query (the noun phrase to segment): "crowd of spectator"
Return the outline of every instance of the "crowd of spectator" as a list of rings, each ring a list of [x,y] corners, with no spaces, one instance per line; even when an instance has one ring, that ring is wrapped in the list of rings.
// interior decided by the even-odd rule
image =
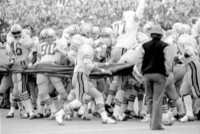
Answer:
[[[110,26],[113,22],[120,19],[123,11],[128,10],[136,10],[137,5],[139,0],[0,0],[0,18],[5,22],[11,25],[15,23],[18,23],[22,25],[30,25],[34,27],[36,33],[39,33],[43,28],[47,27],[51,27],[60,32],[67,26],[71,24],[85,22],[89,22],[100,27],[106,26]],[[143,23],[147,21],[156,21],[162,24],[163,28],[170,28],[171,24],[175,22],[191,23],[191,18],[198,18],[200,11],[200,0],[147,0],[144,16]]]

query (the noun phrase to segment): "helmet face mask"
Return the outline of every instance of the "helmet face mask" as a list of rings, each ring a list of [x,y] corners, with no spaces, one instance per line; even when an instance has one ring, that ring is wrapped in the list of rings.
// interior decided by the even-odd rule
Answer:
[[[52,43],[54,40],[54,36],[46,36],[44,40],[44,41],[48,43]]]
[[[99,35],[100,35],[100,31],[99,27],[94,26],[91,33],[91,37],[95,40],[98,39]]]
[[[13,38],[16,39],[20,39],[22,35],[22,28],[19,24],[15,24],[11,27],[11,31],[10,32]]]
[[[16,39],[16,40],[21,38],[22,35],[20,31],[18,32],[13,32],[11,33],[14,39]]]
[[[92,37],[91,34],[93,27],[91,24],[87,23],[83,23],[80,27],[80,31],[81,35],[87,38],[91,38]]]
[[[46,30],[44,36],[45,34],[45,40],[43,40],[49,44],[51,44],[55,39],[56,34],[54,30],[50,28]]]
[[[43,41],[47,38],[43,36],[41,37],[42,41]]]
[[[91,33],[85,33],[81,34],[81,35],[87,38],[91,38],[91,36],[92,38]]]

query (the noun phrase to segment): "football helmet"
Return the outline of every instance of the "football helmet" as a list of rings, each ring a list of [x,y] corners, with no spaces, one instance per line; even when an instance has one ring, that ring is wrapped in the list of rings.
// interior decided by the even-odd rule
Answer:
[[[91,33],[91,35],[93,39],[97,39],[100,34],[100,28],[96,26],[93,26]]]
[[[91,36],[91,34],[93,27],[90,23],[83,23],[82,25],[81,23],[80,30],[80,34],[86,37],[90,38]]]
[[[40,33],[40,39],[42,40],[46,39],[46,29],[43,29]]]
[[[74,25],[71,25],[64,29],[62,36],[62,37],[67,38],[70,36],[72,36],[79,33],[80,31],[80,29],[78,25],[76,24],[72,24]]]
[[[113,32],[112,28],[108,27],[106,27],[102,29],[100,35],[101,37],[105,37],[112,36]]]
[[[16,39],[17,39],[21,38],[22,34],[22,27],[18,24],[14,24],[11,28],[10,32],[12,36]]]

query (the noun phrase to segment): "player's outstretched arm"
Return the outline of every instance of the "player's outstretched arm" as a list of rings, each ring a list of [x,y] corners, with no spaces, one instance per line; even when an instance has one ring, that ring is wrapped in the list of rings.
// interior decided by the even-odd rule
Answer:
[[[145,6],[145,0],[139,0],[139,4],[137,8],[135,17],[139,20],[141,20],[143,17]]]
[[[68,54],[68,52],[58,47],[57,47],[53,50],[62,54],[62,56],[66,57]]]

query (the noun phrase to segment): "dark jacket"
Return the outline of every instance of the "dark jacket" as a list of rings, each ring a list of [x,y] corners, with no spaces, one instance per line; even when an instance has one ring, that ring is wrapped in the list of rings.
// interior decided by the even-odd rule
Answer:
[[[154,39],[150,41],[143,44],[144,54],[143,60],[142,62],[142,66],[141,70],[143,74],[155,73],[159,73],[165,75],[163,76],[167,76],[165,65],[165,55],[164,50],[168,45],[168,44],[164,42],[159,39]]]

